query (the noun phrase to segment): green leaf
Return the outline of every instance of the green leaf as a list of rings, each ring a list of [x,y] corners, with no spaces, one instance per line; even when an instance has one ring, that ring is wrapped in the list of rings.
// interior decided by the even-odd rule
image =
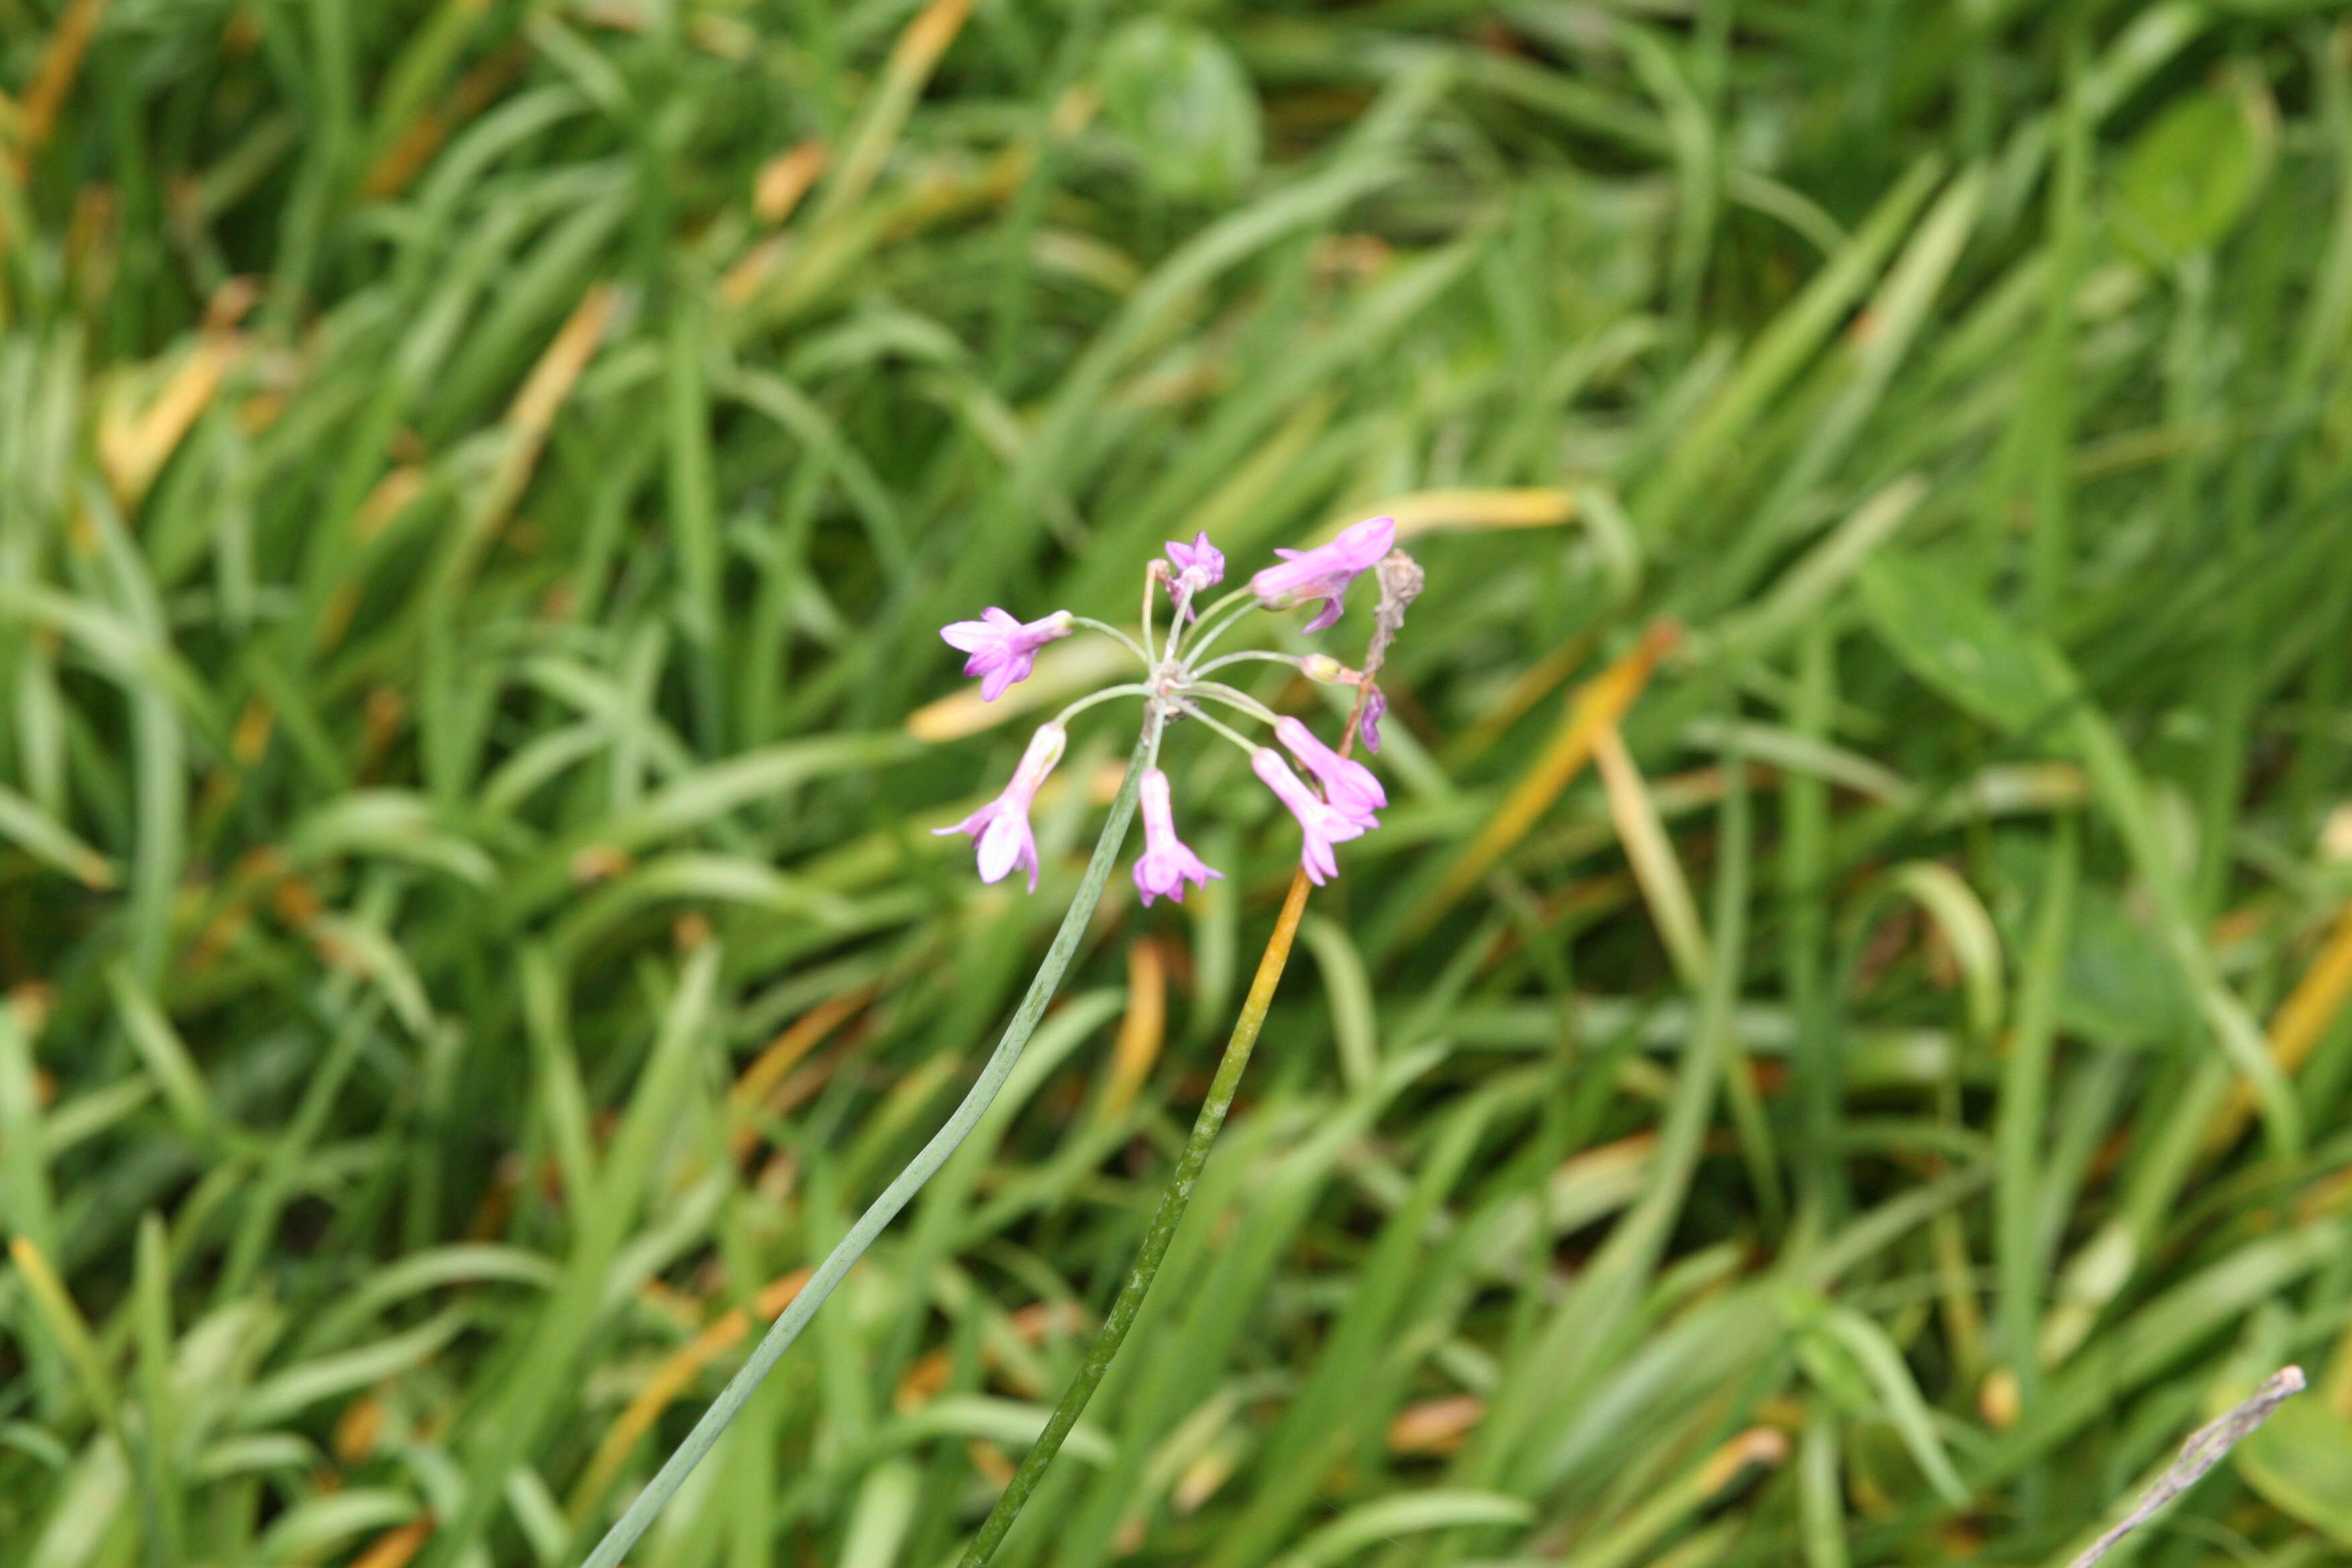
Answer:
[[[2110,1045],[2142,1046],[2169,1038],[2191,1003],[2158,935],[2133,918],[2120,899],[2102,891],[2082,900],[2065,962],[2065,981],[2058,1009],[2067,1027]]]
[[[868,1472],[859,1490],[838,1560],[843,1568],[892,1568],[914,1520],[921,1485],[921,1472],[910,1462],[902,1459],[882,1462]]]
[[[2210,90],[2182,98],[2140,133],[2127,154],[2118,179],[2126,237],[2165,264],[2209,248],[2230,234],[2243,216],[2267,176],[2275,138],[2269,117],[2248,94]]]
[[[1916,559],[1882,553],[1866,563],[1859,577],[1860,595],[1876,632],[1906,668],[1956,705],[2001,731],[2015,733],[2050,723],[2072,700],[2076,685],[2062,656],[2043,640],[2011,623],[1982,600],[1955,585],[1948,572]]]
[[[1959,1477],[1936,1429],[1931,1410],[1916,1384],[1900,1351],[1876,1321],[1849,1309],[1832,1306],[1822,1314],[1821,1328],[1848,1352],[1876,1394],[1875,1408],[1895,1428],[1928,1482],[1955,1510],[1969,1506],[1969,1490]]]
[[[1105,47],[1098,72],[1109,119],[1133,145],[1150,182],[1166,195],[1185,200],[1230,195],[1246,184],[1257,170],[1262,140],[1259,103],[1250,83],[1233,56],[1212,35],[1196,26],[1160,16],[1138,18],[1117,31]]]
[[[88,844],[55,821],[28,798],[0,784],[0,839],[11,841],[37,859],[72,875],[92,889],[104,889],[114,888],[118,879],[111,863]]]
[[[1369,1546],[1389,1542],[1396,1537],[1411,1533],[1477,1526],[1511,1527],[1528,1523],[1534,1510],[1523,1499],[1490,1491],[1445,1489],[1396,1494],[1360,1506],[1314,1532],[1280,1562],[1277,1568],[1323,1568]]]
[[[2320,1394],[2289,1400],[2233,1451],[2232,1458],[2241,1475],[2256,1492],[2284,1512],[2329,1536],[2340,1546],[2352,1551],[2352,1422],[2331,1407]]]

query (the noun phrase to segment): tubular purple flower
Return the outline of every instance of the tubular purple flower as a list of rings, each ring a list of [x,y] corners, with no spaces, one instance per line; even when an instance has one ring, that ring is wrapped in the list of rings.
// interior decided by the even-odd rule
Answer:
[[[1202,592],[1221,582],[1224,574],[1224,555],[1211,543],[1205,531],[1201,531],[1191,546],[1173,541],[1166,541],[1167,575],[1179,625],[1197,619],[1196,599]]]
[[[1310,880],[1319,887],[1339,871],[1331,845],[1360,837],[1372,824],[1367,819],[1349,816],[1314,795],[1291,771],[1276,752],[1261,746],[1252,753],[1252,767],[1259,777],[1296,816],[1303,834],[1301,863]]]
[[[1226,557],[1211,543],[1205,531],[1201,531],[1191,545],[1169,540],[1165,544],[1172,590],[1197,593],[1223,582]]]
[[[1036,651],[1047,643],[1071,635],[1073,617],[1068,611],[1059,611],[1024,626],[1002,608],[991,606],[981,620],[952,623],[941,629],[942,641],[970,655],[963,668],[964,675],[982,678],[982,700],[993,701],[1012,685],[1026,679],[1033,671]]]
[[[979,876],[984,883],[993,884],[1017,868],[1027,870],[1029,891],[1036,890],[1039,866],[1029,814],[1037,791],[1065,752],[1067,733],[1059,723],[1047,723],[1035,731],[1013,775],[999,796],[953,826],[932,830],[935,837],[963,832],[975,839]]]
[[[1376,564],[1391,548],[1396,526],[1391,516],[1368,519],[1346,529],[1331,542],[1306,551],[1276,550],[1284,563],[1261,570],[1252,577],[1251,587],[1265,608],[1284,608],[1313,597],[1324,598],[1323,607],[1303,628],[1312,633],[1337,622],[1344,606],[1344,595],[1354,577]]]
[[[1275,725],[1277,739],[1321,784],[1331,806],[1374,826],[1373,813],[1387,806],[1386,795],[1376,776],[1365,765],[1343,757],[1321,742],[1299,719],[1284,715]]]
[[[1364,703],[1362,716],[1359,730],[1368,751],[1377,754],[1381,748],[1380,725],[1388,707],[1384,693],[1375,685],[1370,688]]]
[[[1133,866],[1133,878],[1145,907],[1160,895],[1181,903],[1187,880],[1202,887],[1208,879],[1223,879],[1223,874],[1209,868],[1178,838],[1172,822],[1169,782],[1164,773],[1155,768],[1146,772],[1139,784],[1139,803],[1148,848]]]

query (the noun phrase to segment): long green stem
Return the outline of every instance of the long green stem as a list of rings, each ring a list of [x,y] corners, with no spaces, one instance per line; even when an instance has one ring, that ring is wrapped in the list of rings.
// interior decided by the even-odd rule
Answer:
[[[1295,874],[1278,920],[1172,1178],[1154,1215],[1139,1256],[1089,1352],[1086,1362],[959,1563],[959,1568],[981,1568],[989,1561],[1060,1449],[1123,1344],[1189,1205],[1193,1188],[1231,1107],[1291,950],[1309,885],[1303,870]]]
[[[585,1560],[584,1568],[614,1568],[706,1455],[848,1270],[923,1184],[940,1168],[973,1129],[1002,1089],[1061,981],[1097,906],[1131,822],[1141,778],[1153,751],[1158,724],[1148,719],[1076,893],[1025,995],[975,1082],[946,1122],[819,1265],[803,1289],[774,1321],[740,1371],[730,1380],[687,1437]]]
[[[1121,1348],[1189,1205],[1192,1191],[1228,1113],[1294,945],[1310,884],[1303,868],[1296,873],[1193,1128],[1151,1221],[1141,1249],[1079,1372],[960,1561],[958,1568],[984,1568],[1058,1453]],[[1381,647],[1374,646],[1339,750],[1344,757],[1352,748],[1370,693],[1370,676],[1378,672]]]
[[[1291,873],[1291,886],[1257,966],[1217,1068],[1171,1180],[1131,1269],[1077,1373],[1017,1469],[960,1559],[956,1568],[984,1568],[1025,1506],[1101,1384],[1150,1290],[1186,1208],[1192,1206],[1192,1189],[1230,1110],[1271,1005],[1298,935],[1298,919],[1307,907],[1307,876],[1303,867]],[[1364,673],[1355,686],[1355,706],[1338,742],[1340,758],[1353,750],[1371,693],[1371,676],[1381,673],[1381,659],[1418,590],[1417,581],[1392,607],[1383,584],[1381,628],[1364,657]],[[1239,737],[1196,709],[1192,714],[1239,742]]]

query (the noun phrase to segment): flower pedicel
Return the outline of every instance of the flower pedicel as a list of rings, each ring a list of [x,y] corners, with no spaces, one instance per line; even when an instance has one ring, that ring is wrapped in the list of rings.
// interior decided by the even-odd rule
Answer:
[[[1087,707],[1128,695],[1143,699],[1150,763],[1139,784],[1147,847],[1133,868],[1134,882],[1145,904],[1222,877],[1181,841],[1174,827],[1168,777],[1155,763],[1167,722],[1193,718],[1248,752],[1253,770],[1299,821],[1302,833],[1301,865],[1318,886],[1338,870],[1333,847],[1375,828],[1388,798],[1374,773],[1322,742],[1299,718],[1276,715],[1249,695],[1212,677],[1220,668],[1251,659],[1286,664],[1319,681],[1356,685],[1365,679],[1322,653],[1304,658],[1256,648],[1208,657],[1212,647],[1254,608],[1279,610],[1316,599],[1322,604],[1304,629],[1318,632],[1340,617],[1349,583],[1387,556],[1394,539],[1394,520],[1381,516],[1353,524],[1328,543],[1303,551],[1277,551],[1282,562],[1255,574],[1247,585],[1201,607],[1199,597],[1224,579],[1225,558],[1202,531],[1191,544],[1171,541],[1148,570],[1141,642],[1099,621],[1061,611],[1025,624],[992,605],[981,619],[944,626],[941,638],[969,655],[964,673],[982,678],[982,697],[992,701],[1033,672],[1037,649],[1081,626],[1119,639],[1143,665],[1143,679],[1104,688],[1070,704],[1036,731],[1013,776],[997,798],[940,834],[964,833],[974,839],[980,877],[992,884],[1022,868],[1034,892],[1039,867],[1028,816],[1035,794],[1066,748],[1066,721]],[[1324,789],[1317,796],[1274,749],[1253,741],[1208,710],[1212,706],[1271,727],[1275,738]],[[1154,611],[1162,584],[1171,599],[1171,619],[1164,643],[1154,644]],[[1377,746],[1369,721],[1364,738]]]

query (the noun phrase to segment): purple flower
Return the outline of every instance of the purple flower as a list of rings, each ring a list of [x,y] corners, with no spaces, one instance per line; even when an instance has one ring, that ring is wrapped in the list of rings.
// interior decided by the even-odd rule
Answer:
[[[1331,845],[1360,837],[1371,825],[1369,819],[1351,816],[1315,795],[1291,771],[1276,752],[1261,746],[1253,752],[1252,769],[1297,816],[1303,833],[1301,863],[1311,881],[1320,886],[1338,870]]]
[[[1186,881],[1203,887],[1208,879],[1223,879],[1223,874],[1209,868],[1177,837],[1171,816],[1169,782],[1164,773],[1155,768],[1145,773],[1140,783],[1140,805],[1147,844],[1146,851],[1133,866],[1133,878],[1145,907],[1163,894],[1181,903]]]
[[[1376,753],[1381,750],[1380,725],[1388,707],[1384,693],[1374,684],[1366,697],[1359,731],[1369,752]]]
[[[1276,739],[1322,784],[1329,804],[1342,813],[1374,826],[1373,813],[1387,806],[1385,793],[1375,775],[1362,764],[1343,757],[1322,742],[1301,721],[1286,715],[1276,721]]]
[[[982,700],[993,701],[1008,688],[1031,675],[1036,651],[1047,643],[1070,635],[1074,619],[1067,611],[1059,611],[1024,626],[1002,608],[991,606],[981,620],[952,623],[941,629],[940,636],[950,646],[971,654],[963,668],[964,675],[982,677]]]
[[[1047,723],[1037,730],[1013,775],[998,797],[953,826],[933,830],[935,837],[961,832],[975,838],[979,876],[992,885],[1017,868],[1027,870],[1029,891],[1036,890],[1039,863],[1028,815],[1038,789],[1063,755],[1067,733],[1058,723]]]
[[[1342,611],[1346,590],[1354,577],[1377,563],[1392,547],[1395,527],[1394,519],[1383,515],[1351,525],[1330,542],[1307,551],[1276,550],[1284,563],[1259,571],[1252,579],[1251,587],[1265,608],[1284,608],[1315,596],[1326,600],[1322,608],[1303,629],[1316,632],[1336,622]]]
[[[1172,540],[1165,542],[1171,596],[1188,619],[1193,616],[1190,602],[1202,592],[1223,581],[1226,558],[1210,542],[1205,531],[1197,533],[1195,542],[1190,546]]]

